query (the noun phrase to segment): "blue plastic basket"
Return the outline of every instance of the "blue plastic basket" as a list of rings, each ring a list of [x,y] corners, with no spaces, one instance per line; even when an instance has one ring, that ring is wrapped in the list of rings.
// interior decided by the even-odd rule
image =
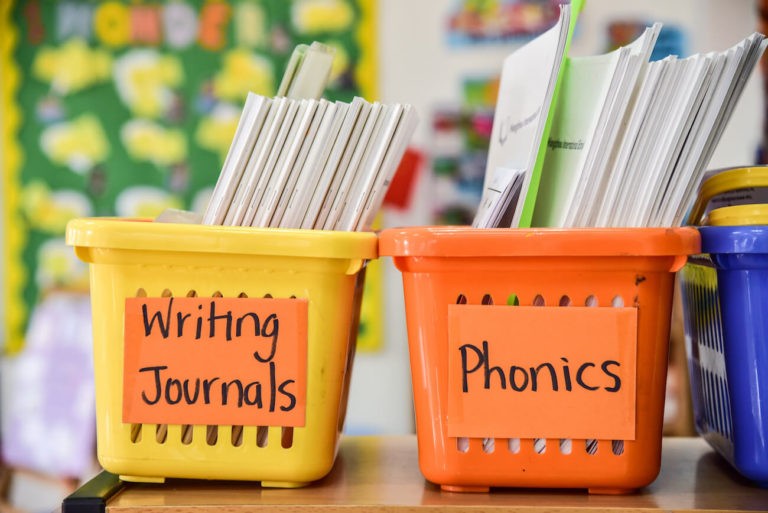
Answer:
[[[756,226],[715,226],[699,228],[702,240],[702,254],[692,258],[679,274],[684,308],[686,339],[695,421],[698,432],[744,476],[768,488],[768,226]]]

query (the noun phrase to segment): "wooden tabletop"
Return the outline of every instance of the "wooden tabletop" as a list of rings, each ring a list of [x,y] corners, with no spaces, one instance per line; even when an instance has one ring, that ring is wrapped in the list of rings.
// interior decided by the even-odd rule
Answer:
[[[107,513],[157,512],[202,513],[207,511],[232,512],[270,511],[275,512],[366,510],[381,512],[448,511],[469,511],[480,512],[501,510],[513,512],[559,511],[598,512],[633,511],[768,511],[768,490],[753,487],[733,472],[703,440],[695,438],[668,438],[664,440],[661,474],[654,483],[637,494],[621,496],[590,495],[583,491],[523,489],[493,489],[490,493],[466,494],[441,492],[439,487],[425,481],[418,468],[415,437],[344,437],[334,470],[324,480],[303,489],[263,489],[255,483],[171,480],[162,485],[127,484],[107,502]]]

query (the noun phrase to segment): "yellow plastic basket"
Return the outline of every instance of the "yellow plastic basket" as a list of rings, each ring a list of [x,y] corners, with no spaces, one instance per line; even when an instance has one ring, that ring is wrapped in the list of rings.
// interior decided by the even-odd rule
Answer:
[[[80,219],[69,222],[66,238],[80,259],[90,264],[94,344],[98,458],[103,467],[129,481],[161,482],[169,477],[261,481],[263,486],[296,487],[321,478],[329,472],[336,458],[339,436],[344,420],[349,379],[354,352],[366,260],[377,257],[377,239],[374,233],[270,229],[171,224],[119,219]],[[125,299],[131,297],[189,296],[192,291],[198,296],[304,298],[308,301],[306,414],[304,427],[257,426],[195,425],[193,426],[122,423]]]

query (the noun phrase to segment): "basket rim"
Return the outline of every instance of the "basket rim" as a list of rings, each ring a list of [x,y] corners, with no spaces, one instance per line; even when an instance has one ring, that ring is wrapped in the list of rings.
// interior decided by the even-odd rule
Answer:
[[[577,228],[571,229],[549,228],[534,228],[512,229],[505,228],[479,229],[463,226],[432,226],[426,227],[386,229],[379,234],[379,254],[383,256],[404,257],[493,257],[516,256],[609,256],[622,257],[645,256],[685,256],[700,253],[700,237],[697,229],[692,227],[672,228]]]
[[[702,240],[702,252],[716,254],[768,254],[768,225],[743,225],[739,226],[705,226],[699,228]]]
[[[74,219],[67,224],[65,239],[68,245],[83,248],[152,251],[169,251],[187,253],[209,253],[349,259],[374,259],[378,257],[376,233],[370,232],[348,232],[336,231],[201,225],[154,222],[150,219],[105,217]]]

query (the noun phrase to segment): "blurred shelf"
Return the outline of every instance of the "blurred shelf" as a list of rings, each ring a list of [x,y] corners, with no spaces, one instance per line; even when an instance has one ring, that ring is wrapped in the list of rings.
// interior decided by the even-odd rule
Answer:
[[[73,503],[67,506],[66,513],[76,513],[99,510],[99,504],[111,513],[158,512],[201,513],[211,511],[248,512],[266,509],[271,512],[324,511],[375,511],[379,512],[450,511],[485,511],[498,510],[533,513],[540,511],[616,512],[629,510],[682,512],[699,511],[768,511],[768,490],[754,487],[732,471],[703,440],[696,438],[666,438],[663,443],[662,470],[656,481],[639,493],[621,496],[590,495],[583,491],[539,489],[495,489],[486,494],[462,494],[441,492],[439,487],[425,481],[419,471],[415,436],[398,437],[343,437],[339,457],[333,470],[326,478],[306,488],[292,490],[262,488],[256,483],[171,480],[162,485],[119,483],[113,475],[104,472],[73,495],[79,494],[80,504],[90,504],[98,509],[75,509]],[[86,500],[89,496],[98,497],[90,503]]]

